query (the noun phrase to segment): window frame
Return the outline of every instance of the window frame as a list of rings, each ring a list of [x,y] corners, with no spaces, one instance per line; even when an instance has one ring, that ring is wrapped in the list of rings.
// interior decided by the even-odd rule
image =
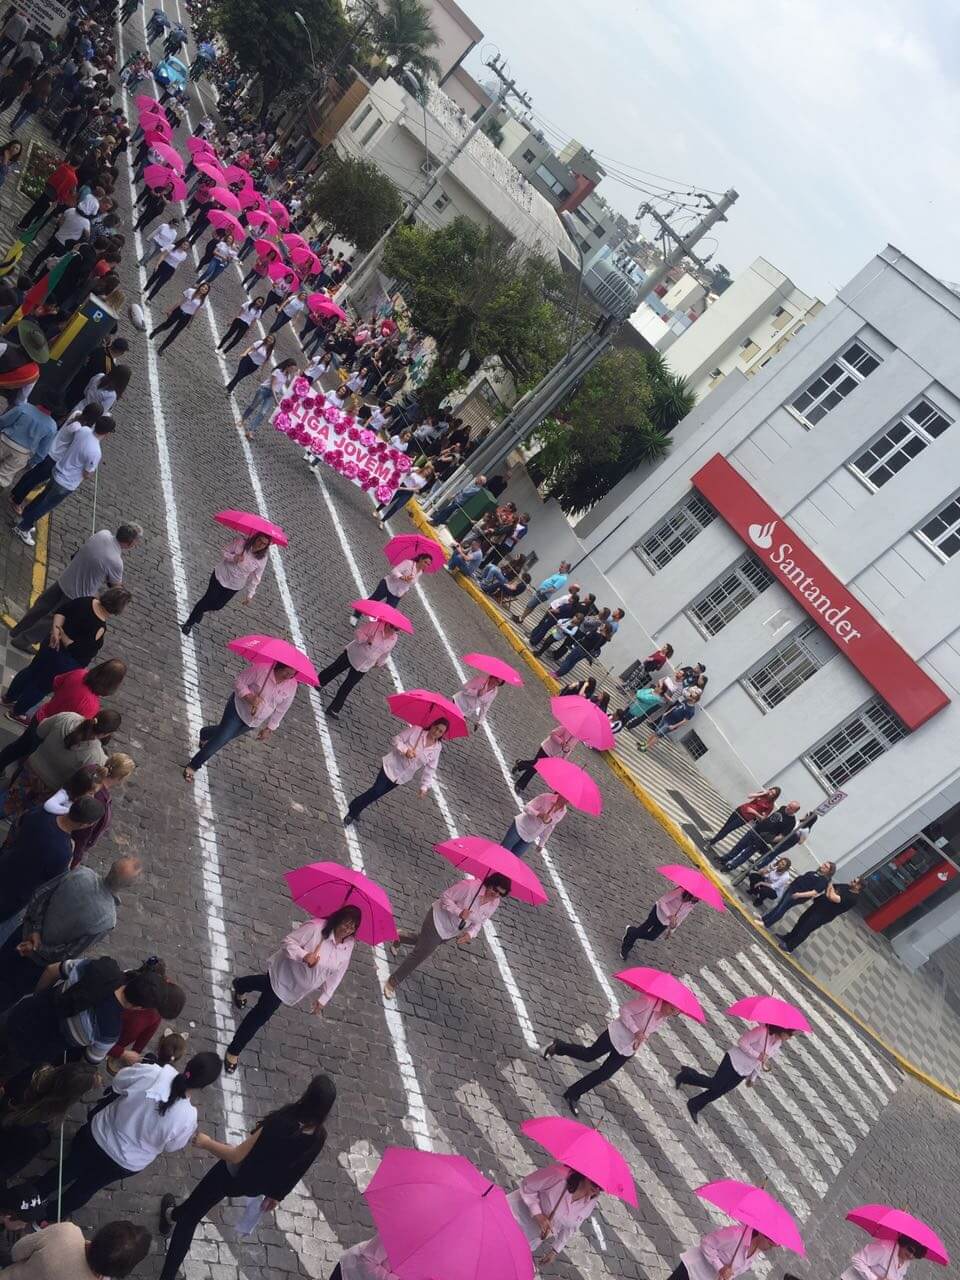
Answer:
[[[879,695],[875,695],[853,713],[846,717],[827,734],[802,754],[801,759],[804,765],[828,794],[845,786],[852,779],[864,772],[868,767],[909,735],[908,729]],[[874,726],[874,739],[885,743],[882,749],[854,771],[832,779],[814,759],[814,754],[858,722],[864,723],[871,711],[888,718],[899,733],[892,740],[884,739],[883,734]],[[837,756],[838,762],[843,757]]]
[[[848,460],[845,468],[872,493],[877,492],[893,479],[952,426],[955,420],[922,394],[871,440],[865,448],[861,447],[857,456]],[[906,428],[908,434],[900,442],[895,442],[886,454],[874,462],[873,471],[888,466],[890,459],[903,452],[906,441],[911,436],[921,442],[921,448],[913,454],[881,484],[877,484],[868,472],[861,470],[857,463],[867,454],[871,452],[896,429],[901,426]],[[932,415],[943,420],[946,425],[937,435],[930,435],[923,425],[911,420],[911,415],[922,406],[926,406]]]
[[[937,542],[924,532],[924,526],[929,524],[935,519],[943,519],[942,513],[952,506],[957,508],[956,519],[942,537],[960,536],[960,491],[957,491],[934,511],[928,514],[922,524],[913,529],[914,536],[944,564],[949,562],[955,555],[960,554],[960,546],[952,553],[945,552]]]
[[[800,623],[771,650],[740,677],[739,682],[749,696],[764,714],[777,709],[839,654],[839,649],[826,634],[814,621],[808,619]],[[797,646],[803,652],[803,642],[813,634],[825,638],[832,646],[832,652],[821,663],[811,646],[806,656],[812,667],[808,675],[790,688],[774,702],[768,702],[753,682],[754,678],[777,660],[782,660],[782,652],[792,646]]]
[[[752,551],[746,550],[705,589],[686,605],[683,612],[694,627],[707,639],[711,639],[724,630],[775,582],[774,576]],[[721,625],[713,629],[699,610],[706,612],[707,601],[725,584],[733,577],[737,577],[739,583],[738,591],[752,590],[753,594],[729,617],[724,617]],[[756,583],[752,582],[748,572],[766,576],[766,580],[760,589],[756,589]],[[725,601],[718,599],[713,606],[715,615],[719,618],[723,617],[720,607]],[[726,597],[730,602],[739,597],[731,590]]]
[[[847,342],[842,350],[825,362],[816,375],[807,380],[801,389],[795,391],[785,405],[807,430],[812,430],[844,400],[848,398],[883,362],[883,358],[875,353],[868,344],[857,336]],[[815,395],[804,409],[797,408],[797,401],[811,394],[811,388],[821,381],[834,365],[840,365],[840,375]],[[808,415],[812,409],[818,409],[850,377],[855,383],[813,421]],[[874,365],[864,374],[847,358],[855,346],[861,349],[862,357],[874,361]]]
[[[675,505],[630,548],[654,575],[665,568],[708,527],[717,519],[718,514],[709,502],[696,489],[691,489],[680,502]],[[656,535],[663,537],[670,522],[682,517],[688,526],[697,525],[693,532],[683,538],[682,544],[665,561],[659,562],[643,544]],[[671,533],[671,538],[681,534],[682,526],[678,525]],[[694,514],[693,509],[700,506],[706,519]]]

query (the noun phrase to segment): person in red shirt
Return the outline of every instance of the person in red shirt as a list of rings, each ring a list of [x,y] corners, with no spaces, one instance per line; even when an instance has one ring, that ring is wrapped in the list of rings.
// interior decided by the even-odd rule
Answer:
[[[177,1017],[182,1011],[186,1001],[186,995],[182,988],[168,979],[164,991],[164,997],[158,1001],[159,1009],[132,1007],[123,1009],[120,1034],[116,1043],[110,1050],[108,1056],[108,1066],[112,1075],[119,1067],[137,1064],[163,1021]],[[158,956],[149,956],[137,971],[127,971],[126,980],[131,980],[135,974],[154,973],[166,979],[165,963]]]
[[[711,848],[736,830],[771,814],[781,793],[780,787],[774,786],[762,791],[751,793],[745,802],[735,809],[715,835],[708,839],[707,846]]]
[[[20,229],[24,229],[48,212],[54,206],[64,208],[74,203],[78,187],[78,179],[76,169],[65,159],[49,176],[44,188],[18,224]]]
[[[88,670],[80,668],[65,672],[54,678],[52,695],[46,702],[42,703],[30,720],[15,716],[11,717],[26,725],[24,733],[0,752],[0,772],[4,771],[14,762],[22,759],[33,752],[39,744],[36,727],[47,717],[64,712],[74,712],[88,719],[96,716],[101,706],[101,698],[115,693],[122,683],[126,673],[126,663],[120,659],[109,659]]]

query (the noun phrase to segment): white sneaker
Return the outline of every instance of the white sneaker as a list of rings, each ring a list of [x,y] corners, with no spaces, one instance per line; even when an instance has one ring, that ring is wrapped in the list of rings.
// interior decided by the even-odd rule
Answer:
[[[21,530],[18,526],[14,526],[13,531],[15,535],[27,546],[34,547],[35,543],[34,530],[26,531]]]
[[[352,614],[349,620],[349,624],[352,628],[356,628],[358,624],[358,618]]]

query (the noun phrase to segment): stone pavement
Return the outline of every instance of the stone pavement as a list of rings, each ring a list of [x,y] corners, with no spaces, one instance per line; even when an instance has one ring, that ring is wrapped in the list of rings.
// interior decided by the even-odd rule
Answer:
[[[126,897],[108,949],[128,963],[156,951],[189,993],[184,1018],[193,1050],[225,1046],[235,1021],[227,993],[232,974],[257,973],[299,913],[288,900],[281,873],[318,857],[363,867],[389,891],[400,924],[411,928],[454,874],[431,847],[454,832],[502,835],[517,810],[509,763],[536,745],[551,724],[547,700],[537,680],[501,694],[485,731],[444,747],[437,787],[422,800],[410,786],[388,797],[349,831],[339,821],[347,798],[369,784],[395,727],[382,700],[397,687],[457,688],[464,674],[457,656],[474,648],[512,655],[491,622],[470,609],[445,573],[429,579],[405,606],[416,632],[400,641],[391,667],[368,675],[336,724],[326,721],[320,696],[300,691],[280,730],[267,745],[247,738],[231,744],[190,787],[179,776],[201,723],[218,719],[239,665],[224,648],[234,635],[267,630],[304,643],[317,664],[329,661],[350,638],[346,603],[374,586],[384,568],[381,537],[364,494],[337,476],[313,477],[289,442],[267,427],[248,444],[237,429],[239,403],[223,393],[229,370],[212,348],[242,299],[237,276],[229,271],[213,286],[212,303],[163,359],[127,325],[135,374],[102,470],[98,525],[138,519],[147,533],[126,569],[134,603],[111,629],[104,656],[123,655],[131,672],[115,701],[125,720],[116,741],[140,766],[115,803],[114,828],[90,861],[102,867],[122,848],[145,857],[145,879]],[[326,1278],[343,1248],[371,1234],[370,1218],[360,1193],[387,1144],[459,1150],[506,1188],[545,1158],[518,1130],[525,1118],[558,1110],[573,1065],[542,1060],[540,1047],[555,1034],[596,1034],[609,1016],[623,925],[644,915],[663,885],[654,868],[677,855],[673,842],[620,784],[587,759],[605,794],[602,820],[569,814],[535,867],[551,899],[541,910],[507,902],[475,945],[445,948],[388,1003],[379,992],[390,956],[359,945],[349,973],[321,1020],[300,1007],[282,1011],[245,1053],[238,1074],[197,1096],[203,1128],[220,1139],[239,1135],[270,1109],[293,1097],[317,1069],[333,1074],[339,1091],[327,1149],[299,1189],[245,1241],[236,1237],[237,1206],[215,1211],[186,1264],[188,1280],[282,1274]],[[824,1275],[863,1242],[841,1211],[868,1198],[922,1205],[952,1243],[960,1234],[953,1187],[960,1176],[960,1148],[949,1132],[953,1108],[898,1070],[826,1002],[785,971],[735,916],[700,908],[670,942],[634,955],[691,978],[709,1014],[705,1027],[674,1023],[613,1081],[583,1102],[583,1119],[598,1124],[628,1156],[638,1181],[637,1211],[607,1199],[550,1272],[561,1277],[666,1277],[681,1250],[712,1221],[692,1191],[702,1181],[731,1174],[767,1183],[805,1222],[810,1262],[788,1264],[803,1274]],[[670,1078],[682,1063],[714,1064],[741,1028],[721,1014],[735,996],[770,988],[802,1002],[816,1033],[789,1048],[756,1090],[740,1090],[692,1125]],[[224,538],[210,516],[224,506],[263,511],[291,534],[249,608],[232,605],[184,639],[176,625],[204,586]],[[162,1190],[188,1191],[210,1161],[189,1149],[98,1195],[77,1217],[84,1226],[129,1214],[152,1226]],[[92,493],[82,491],[58,509],[50,546],[55,573],[90,527]],[[123,266],[124,288],[136,298],[143,282],[131,257]],[[177,297],[174,283],[153,307],[154,322]],[[297,354],[294,336],[283,331],[283,356]],[[155,1277],[161,1261],[155,1255],[137,1273]]]

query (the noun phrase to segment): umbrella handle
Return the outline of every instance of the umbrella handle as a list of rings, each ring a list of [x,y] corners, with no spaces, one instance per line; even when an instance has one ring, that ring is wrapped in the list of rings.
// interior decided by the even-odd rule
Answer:
[[[468,913],[476,902],[483,887],[483,883],[481,882],[476,892],[467,909]],[[462,931],[466,926],[466,920],[460,919],[458,926],[458,931]]]
[[[267,670],[263,681],[257,695],[259,697],[263,695],[267,682],[276,663],[271,663],[267,666]]]

